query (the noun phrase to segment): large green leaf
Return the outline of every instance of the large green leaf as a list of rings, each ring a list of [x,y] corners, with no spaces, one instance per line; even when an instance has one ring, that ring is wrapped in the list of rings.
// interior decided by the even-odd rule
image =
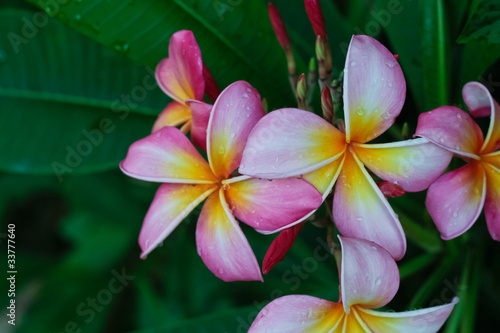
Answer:
[[[0,94],[2,101],[0,112],[0,123],[2,127],[2,139],[0,143],[0,170],[15,172],[57,174],[60,181],[67,175],[116,167],[119,161],[123,159],[130,143],[148,134],[155,116],[169,101],[156,85],[151,68],[147,69],[140,67],[121,55],[111,51],[67,28],[55,20],[49,19],[43,12],[27,9],[2,7],[0,11],[0,29],[3,33],[0,39]]]
[[[231,1],[213,0],[207,1],[185,0],[161,1],[152,0],[134,1],[111,0],[107,1],[90,0],[84,1],[61,1],[52,3],[34,0],[28,0],[78,31],[142,64],[154,66],[163,58],[167,57],[168,43],[171,36],[175,31],[186,29],[193,31],[202,51],[203,57],[214,76],[223,87],[237,80],[246,80],[256,87],[264,97],[268,98],[271,104],[282,103],[283,98],[293,98],[288,88],[286,65],[268,19],[265,3],[260,1],[249,1],[237,0]]]
[[[465,27],[458,39],[458,43],[467,43],[473,41],[487,41],[491,43],[500,43],[500,2],[497,0],[479,0],[474,2],[469,18]]]

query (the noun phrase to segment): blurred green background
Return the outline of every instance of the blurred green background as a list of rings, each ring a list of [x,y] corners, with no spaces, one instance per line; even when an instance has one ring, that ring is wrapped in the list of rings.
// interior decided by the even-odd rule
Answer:
[[[309,294],[332,300],[338,299],[338,279],[334,260],[326,255],[325,230],[307,224],[290,253],[262,282],[223,283],[211,274],[197,255],[194,234],[199,207],[145,260],[140,260],[137,240],[142,221],[158,185],[132,179],[119,172],[118,163],[125,157],[129,144],[149,134],[155,118],[170,100],[154,83],[154,68],[161,59],[168,56],[168,41],[175,30],[192,29],[200,46],[204,60],[222,89],[235,80],[248,80],[268,101],[271,109],[296,105],[288,84],[285,57],[276,40],[267,16],[266,2],[259,0],[28,0],[0,0],[0,245],[7,255],[7,225],[15,224],[16,280],[16,326],[7,324],[8,283],[4,277],[0,283],[3,311],[0,320],[0,332],[246,332],[259,310],[270,300],[285,294]],[[500,1],[490,0],[418,0],[361,0],[355,1],[322,0],[336,75],[342,68],[351,34],[370,34],[398,54],[408,85],[407,101],[400,117],[386,140],[401,139],[400,128],[405,121],[413,134],[418,114],[446,104],[464,107],[460,89],[467,81],[481,81],[500,101]],[[400,291],[387,309],[404,310],[448,303],[456,293],[462,298],[446,326],[446,332],[494,332],[500,323],[500,277],[499,246],[489,238],[483,215],[468,233],[448,243],[441,240],[424,207],[425,192],[390,200],[402,222],[409,241],[408,255],[400,262],[402,279]],[[288,27],[300,73],[314,53],[314,37],[301,0],[275,0]],[[242,226],[260,262],[273,238]],[[327,214],[323,206],[316,215],[321,218]],[[319,112],[319,91],[314,105]],[[8,270],[6,255],[2,267]],[[488,120],[479,122],[486,129]]]

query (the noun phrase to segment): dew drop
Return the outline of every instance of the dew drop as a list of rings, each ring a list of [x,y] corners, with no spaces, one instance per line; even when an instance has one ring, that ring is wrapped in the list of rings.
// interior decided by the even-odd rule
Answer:
[[[372,247],[371,245],[372,250],[377,251],[377,247],[372,245]]]
[[[357,217],[356,220],[362,222],[364,220],[363,217]]]
[[[458,214],[455,210],[452,215],[452,216],[456,218],[458,215]]]
[[[219,270],[218,270],[220,274],[224,274],[224,269],[223,268],[219,268]]]
[[[353,59],[350,63],[350,64],[352,67],[356,66],[356,63],[358,63],[354,60]]]
[[[382,282],[380,278],[377,278],[375,281],[375,285],[377,285],[377,286],[381,284],[381,282]]]
[[[396,64],[396,62],[386,62],[386,65],[390,68],[394,68],[394,67]]]
[[[458,113],[457,112],[456,116],[459,120],[460,119],[463,117]]]
[[[231,138],[235,138],[236,134],[235,133],[231,133],[230,137],[231,135]]]
[[[249,98],[249,95],[247,93],[243,93],[242,97],[243,95],[243,98]]]
[[[458,145],[456,145],[455,148],[455,150],[460,150],[460,146]]]
[[[374,113],[378,113],[379,111],[379,109],[378,108],[374,108],[373,111]]]
[[[223,154],[225,153],[225,147],[221,144],[218,149],[218,153],[222,155]]]
[[[357,115],[359,116],[363,116],[365,113],[364,109],[360,107],[359,107],[356,112]]]

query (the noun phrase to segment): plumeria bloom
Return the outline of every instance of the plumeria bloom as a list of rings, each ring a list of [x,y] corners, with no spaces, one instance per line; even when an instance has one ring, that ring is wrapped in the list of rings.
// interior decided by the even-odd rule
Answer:
[[[267,230],[280,228],[302,218],[320,206],[322,199],[316,188],[306,181],[294,178],[270,181],[242,176],[232,176],[240,163],[242,152],[251,129],[264,114],[259,93],[246,82],[239,81],[226,88],[216,101],[211,112],[207,130],[207,148],[208,164],[184,134],[174,127],[166,127],[153,134],[132,144],[126,158],[121,164],[122,171],[133,178],[162,183],[146,216],[139,238],[142,251],[141,257],[145,257],[172,232],[177,225],[201,202],[206,199],[198,219],[196,237],[198,252],[206,265],[214,274],[225,281],[244,280],[262,280],[258,263],[235,218],[239,219],[252,227]]]
[[[423,137],[439,146],[448,150],[466,161],[466,165],[442,176],[429,187],[426,203],[429,212],[441,234],[442,239],[452,239],[462,234],[472,226],[482,212],[484,206],[488,229],[493,239],[500,241],[500,108],[498,104],[492,97],[487,88],[478,82],[470,82],[464,86],[462,94],[472,116],[490,116],[490,125],[485,140],[480,128],[468,114],[453,106],[444,106],[429,112],[420,115],[416,135]]]
[[[410,333],[414,332],[425,333],[437,332],[451,313],[454,305],[458,302],[457,297],[449,304],[424,309],[402,312],[381,312],[372,310],[386,305],[393,299],[399,287],[399,272],[395,261],[387,251],[373,242],[353,238],[339,237],[342,249],[340,269],[340,299],[338,303],[309,296],[293,295],[278,298],[264,307],[255,320],[248,332],[253,333],[342,333],[346,332],[353,333],[377,332],[384,333]]]
[[[369,36],[353,36],[349,47],[344,72],[344,92],[345,134],[323,119],[310,112],[297,109],[282,109],[271,112],[259,121],[250,135],[239,171],[250,176],[273,179],[301,175],[319,189],[325,199],[338,179],[333,202],[333,216],[337,227],[343,235],[370,240],[386,248],[397,261],[402,258],[406,250],[406,239],[397,216],[365,167],[384,180],[397,184],[405,191],[422,191],[441,175],[451,160],[452,154],[422,138],[385,144],[366,144],[381,134],[393,124],[404,104],[406,88],[402,70],[392,54],[381,44]]]
[[[201,52],[192,32],[185,30],[176,32],[172,36],[169,45],[169,57],[161,61],[158,65],[155,72],[156,80],[161,89],[170,97],[174,100],[164,109],[158,117],[153,127],[153,133],[166,126],[181,126],[181,130],[184,134],[191,130],[191,136],[194,144],[205,149],[205,135],[210,108],[204,107],[195,109],[191,107],[191,101],[202,101],[205,89],[205,83],[204,74],[213,80],[207,69],[202,62]]]

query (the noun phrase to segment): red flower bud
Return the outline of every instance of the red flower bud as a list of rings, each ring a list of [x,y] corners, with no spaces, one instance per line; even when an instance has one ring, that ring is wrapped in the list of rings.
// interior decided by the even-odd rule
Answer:
[[[319,0],[304,0],[306,11],[316,36],[321,35],[319,36],[326,37],[326,30],[323,16]]]
[[[386,181],[379,181],[375,183],[379,186],[379,187],[381,191],[386,198],[390,197],[394,198],[395,197],[403,196],[405,194],[405,190],[400,186],[396,184]]]
[[[270,19],[273,29],[280,44],[283,49],[284,49],[286,53],[289,48],[290,50],[290,42],[286,27],[276,6],[272,3],[268,3],[268,11]]]
[[[221,91],[216,82],[205,63],[203,63],[203,75],[205,82],[205,93],[212,102],[216,102],[215,101],[221,92]]]
[[[334,115],[333,102],[331,93],[330,89],[326,86],[323,86],[323,88],[321,94],[321,105],[324,119],[331,123],[333,119]]]
[[[300,223],[282,231],[274,240],[270,246],[264,258],[262,270],[263,274],[267,274],[278,262],[282,261],[284,257],[293,244],[304,224],[305,223]]]

